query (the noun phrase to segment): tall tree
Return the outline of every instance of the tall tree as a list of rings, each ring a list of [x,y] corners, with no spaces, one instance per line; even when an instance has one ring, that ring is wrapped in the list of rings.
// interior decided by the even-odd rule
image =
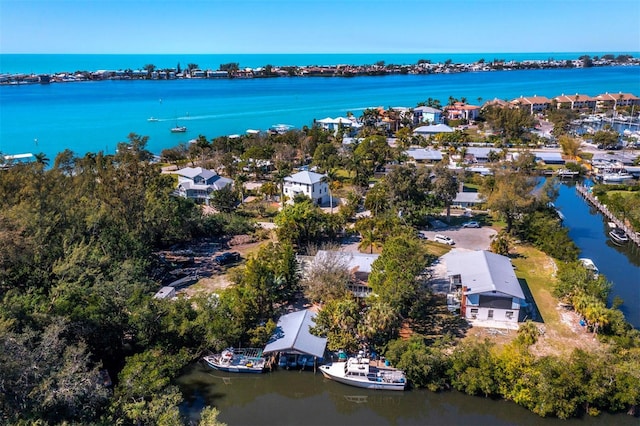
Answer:
[[[536,179],[524,173],[508,169],[496,169],[494,176],[485,179],[483,186],[480,191],[481,195],[486,199],[486,203],[488,208],[501,214],[506,222],[506,233],[511,232],[515,221],[524,213],[529,212],[534,207],[535,197],[533,191],[536,184]]]
[[[372,271],[369,277],[369,283],[376,294],[405,316],[420,287],[420,282],[417,278],[427,265],[429,260],[424,248],[418,239],[411,234],[402,234],[389,238],[384,244],[381,256],[372,264]]]
[[[433,192],[437,199],[443,203],[447,212],[447,222],[450,222],[450,211],[451,205],[457,194],[458,190],[458,182],[454,173],[449,168],[439,165],[433,168],[433,172],[435,176],[432,182],[433,188]]]

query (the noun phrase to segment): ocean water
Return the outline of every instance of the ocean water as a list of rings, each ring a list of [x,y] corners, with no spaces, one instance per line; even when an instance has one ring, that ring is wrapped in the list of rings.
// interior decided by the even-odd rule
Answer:
[[[639,52],[555,52],[499,53],[411,53],[407,54],[387,53],[353,54],[145,54],[112,54],[108,55],[94,54],[0,54],[0,73],[49,73],[106,70],[133,69],[141,69],[148,64],[152,64],[159,68],[174,68],[179,64],[184,70],[190,62],[196,64],[203,69],[219,69],[220,65],[233,62],[243,67],[258,68],[266,65],[281,66],[334,65],[340,64],[363,65],[374,64],[380,61],[390,64],[406,65],[415,64],[421,59],[429,60],[433,63],[443,63],[449,59],[456,63],[472,63],[482,59],[489,61],[500,58],[507,61],[544,60],[552,58],[557,60],[576,59],[583,55],[595,56],[628,54],[638,58]]]
[[[7,154],[44,152],[52,161],[56,154],[67,148],[81,156],[88,152],[113,153],[118,142],[125,141],[130,131],[149,137],[148,148],[155,153],[202,135],[210,139],[218,136],[243,133],[248,129],[265,130],[277,123],[293,125],[297,128],[312,124],[314,119],[342,116],[350,112],[358,116],[368,107],[413,107],[429,98],[439,99],[445,105],[449,97],[466,98],[469,103],[478,104],[493,98],[510,99],[522,96],[544,95],[551,98],[564,93],[580,93],[594,96],[606,92],[625,92],[640,95],[640,67],[636,66],[578,69],[534,70],[426,75],[399,75],[375,77],[337,78],[295,78],[149,81],[111,81],[33,85],[0,86],[0,152]],[[187,133],[172,134],[169,129],[177,124],[188,126]],[[157,122],[146,121],[151,116],[158,118]]]

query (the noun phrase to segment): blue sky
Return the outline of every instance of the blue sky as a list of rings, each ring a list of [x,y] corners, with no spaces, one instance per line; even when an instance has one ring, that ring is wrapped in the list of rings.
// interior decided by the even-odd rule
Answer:
[[[22,0],[0,0],[0,52],[5,53],[446,53],[501,52],[640,52],[640,1],[635,0],[285,0]]]

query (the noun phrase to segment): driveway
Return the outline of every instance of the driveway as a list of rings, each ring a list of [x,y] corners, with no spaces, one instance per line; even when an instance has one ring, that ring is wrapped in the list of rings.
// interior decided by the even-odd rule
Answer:
[[[436,231],[420,231],[429,241],[433,241],[435,233],[445,235],[453,239],[455,243],[451,248],[459,250],[489,250],[491,240],[498,232],[490,227],[472,228],[463,228],[458,226],[440,229]],[[448,293],[450,290],[450,283],[447,274],[447,269],[446,262],[444,257],[440,257],[427,269],[430,276],[429,285],[432,291],[436,293]]]
[[[497,233],[495,230],[489,227],[473,228],[449,227],[433,231],[420,231],[429,241],[433,241],[436,234],[439,234],[447,236],[453,239],[455,243],[454,248],[459,248],[473,250],[489,250],[491,240]]]

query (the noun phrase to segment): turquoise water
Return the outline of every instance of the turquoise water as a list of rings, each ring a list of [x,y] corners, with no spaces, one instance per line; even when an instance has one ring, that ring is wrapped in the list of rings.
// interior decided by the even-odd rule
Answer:
[[[0,54],[0,73],[46,73],[126,69],[141,69],[147,64],[153,64],[160,68],[175,68],[179,62],[183,69],[190,63],[198,64],[201,69],[218,69],[221,64],[233,62],[241,66],[254,68],[267,65],[280,66],[332,65],[343,64],[362,65],[373,64],[383,60],[386,64],[395,64],[406,65],[415,64],[421,59],[430,60],[434,63],[442,63],[449,59],[456,63],[472,63],[482,58],[488,61],[503,59],[507,61],[542,60],[553,58],[558,60],[575,59],[585,54],[595,56],[627,54],[637,57],[640,52],[546,52],[524,53],[458,53],[454,54],[444,53],[396,54],[390,53],[354,54],[145,54],[114,54],[110,55],[84,54]]]
[[[447,104],[449,96],[459,98],[466,97],[469,103],[480,103],[492,98],[511,99],[521,96],[543,95],[552,97],[565,93],[580,93],[594,96],[606,92],[629,92],[640,96],[640,66],[581,69],[536,70],[426,75],[399,75],[376,77],[336,78],[286,78],[235,80],[112,81],[35,85],[0,86],[0,151],[6,154],[29,152],[43,152],[53,159],[57,153],[68,147],[78,155],[100,151],[113,153],[118,142],[124,141],[130,132],[150,136],[148,148],[155,153],[202,135],[208,138],[244,132],[249,128],[265,130],[278,122],[299,127],[312,124],[313,120],[344,115],[350,111],[357,116],[368,107],[413,107],[430,97]],[[169,129],[177,124],[188,126],[188,133],[172,134]],[[147,122],[150,116],[159,118],[159,122]]]

